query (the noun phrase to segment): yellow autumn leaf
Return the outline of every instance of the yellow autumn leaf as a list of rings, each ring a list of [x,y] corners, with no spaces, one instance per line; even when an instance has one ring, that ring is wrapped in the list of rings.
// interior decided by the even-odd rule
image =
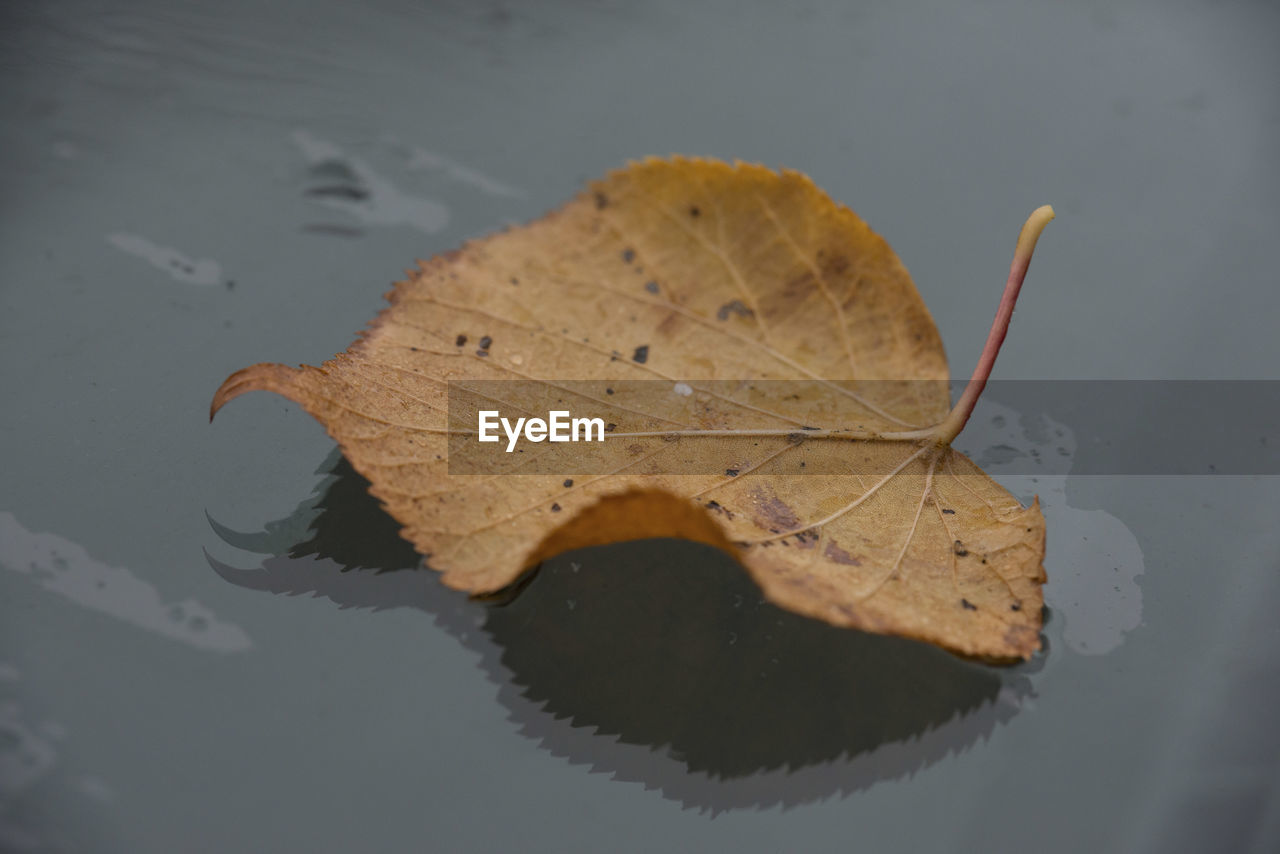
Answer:
[[[801,173],[699,159],[646,160],[610,174],[555,212],[424,262],[389,294],[390,305],[348,350],[316,368],[258,364],[231,375],[214,397],[212,412],[247,390],[270,390],[297,402],[321,422],[413,544],[451,587],[479,594],[505,588],[546,557],[574,548],[647,537],[680,537],[717,546],[737,557],[769,599],[783,607],[841,626],[926,640],[967,656],[1002,662],[1027,658],[1040,646],[1045,525],[1037,503],[1027,508],[951,447],[989,374],[1037,237],[1053,212],[1042,207],[1023,228],[1004,301],[975,377],[955,408],[950,407],[947,362],[933,320],[896,254],[858,216],[829,198]],[[472,416],[489,383],[504,383],[503,407],[523,415],[550,401],[565,401],[609,421],[609,434],[601,445],[542,446],[539,455],[497,457],[465,474],[460,451],[477,433]],[[770,394],[789,382],[800,392]]]

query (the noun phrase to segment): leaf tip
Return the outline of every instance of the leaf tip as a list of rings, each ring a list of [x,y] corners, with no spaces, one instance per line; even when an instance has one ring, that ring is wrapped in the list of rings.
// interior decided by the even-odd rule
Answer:
[[[297,371],[284,365],[271,363],[259,363],[236,372],[229,376],[216,391],[210,405],[209,417],[211,422],[223,406],[230,401],[247,392],[258,390],[274,391],[289,398],[288,390],[292,385],[292,380]]]

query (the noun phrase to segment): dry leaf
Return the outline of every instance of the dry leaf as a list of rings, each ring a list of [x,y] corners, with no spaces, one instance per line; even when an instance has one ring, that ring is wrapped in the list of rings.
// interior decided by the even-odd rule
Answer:
[[[322,423],[411,541],[450,586],[478,594],[502,589],[545,558],[573,548],[647,537],[679,537],[719,546],[739,559],[769,599],[781,606],[837,625],[927,640],[961,654],[999,662],[1028,658],[1040,645],[1045,525],[1037,503],[1027,509],[949,444],[972,409],[994,359],[1036,238],[1052,213],[1043,208],[1024,227],[1006,297],[975,379],[949,416],[948,365],[931,316],[893,250],[850,210],[834,203],[803,174],[706,160],[647,160],[611,174],[542,220],[476,241],[422,264],[388,295],[391,304],[354,345],[319,368],[258,364],[230,376],[214,397],[212,412],[243,392],[268,389],[297,402]],[[449,382],[519,380],[523,388],[608,413],[615,428],[608,445],[626,461],[614,472],[575,478],[544,474],[449,474],[449,431],[466,432],[449,419]],[[698,404],[680,420],[617,400],[612,384],[661,379]],[[723,382],[793,380],[818,390],[791,400],[761,397],[757,386]],[[833,422],[833,400],[860,413],[856,424]]]

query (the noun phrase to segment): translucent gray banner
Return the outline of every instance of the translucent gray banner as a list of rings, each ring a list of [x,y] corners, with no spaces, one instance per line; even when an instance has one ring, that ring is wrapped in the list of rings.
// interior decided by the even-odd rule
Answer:
[[[691,474],[885,475],[895,469],[902,457],[929,440],[929,428],[943,418],[964,382],[776,380],[723,381],[689,380],[580,380],[542,381],[468,380],[448,383],[448,461],[450,474],[518,475]],[[1155,475],[1280,475],[1280,381],[1053,381],[991,381],[967,426],[953,444],[992,474]]]

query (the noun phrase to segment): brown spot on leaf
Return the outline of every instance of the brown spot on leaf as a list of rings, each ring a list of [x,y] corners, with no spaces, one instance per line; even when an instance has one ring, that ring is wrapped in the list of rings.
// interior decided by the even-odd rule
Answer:
[[[745,317],[754,317],[754,312],[740,300],[735,299],[720,306],[716,314],[717,319],[721,321],[727,320],[731,315],[735,315]]]
[[[863,561],[845,551],[833,541],[828,543],[823,553],[826,558],[836,563],[851,566],[860,566]]]
[[[820,266],[820,268],[824,275],[830,277],[836,277],[840,276],[847,271],[850,265],[849,257],[842,253],[838,253],[825,257]]]
[[[810,549],[814,547],[819,539],[819,535],[817,530],[809,529],[804,531],[800,531],[795,537],[796,544],[799,548],[806,549]]]
[[[758,525],[764,528],[784,531],[796,528],[801,525],[801,520],[791,507],[776,496],[770,496],[766,499],[760,500],[753,509],[753,515]]]

